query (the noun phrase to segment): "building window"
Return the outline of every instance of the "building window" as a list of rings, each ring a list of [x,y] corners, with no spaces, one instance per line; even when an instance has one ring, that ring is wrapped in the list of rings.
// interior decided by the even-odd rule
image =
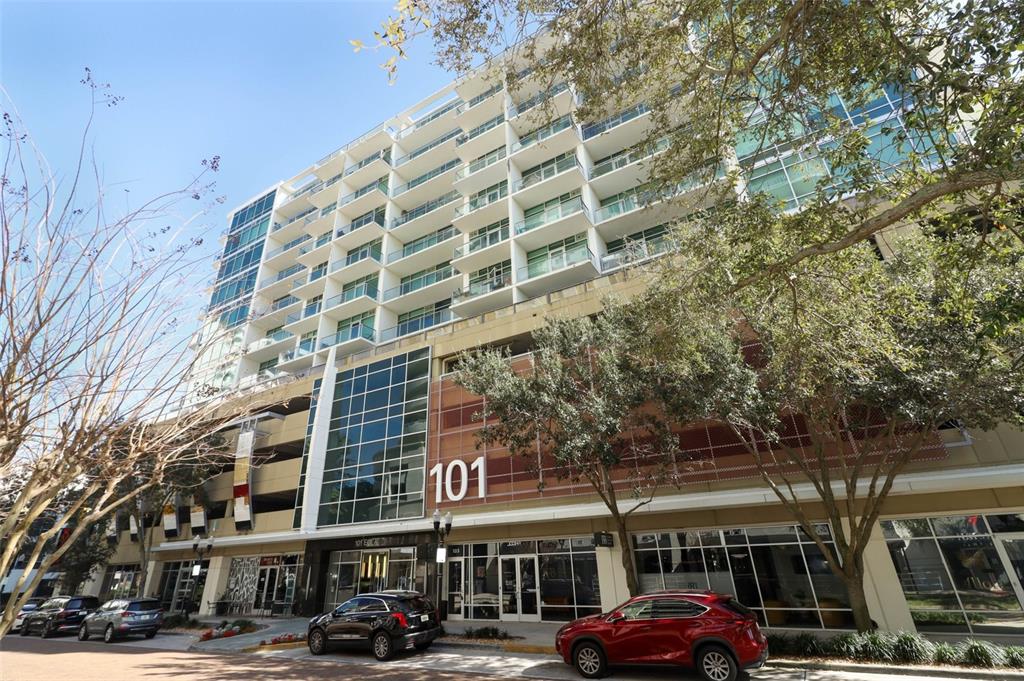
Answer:
[[[824,555],[806,534],[795,525],[786,526],[676,531],[633,535],[633,542],[641,591],[647,593],[665,589],[709,589],[717,592],[734,594],[738,601],[753,610],[763,626],[795,628],[848,628],[853,625],[846,588],[830,569]],[[823,536],[830,536],[827,526],[819,526]]]
[[[947,632],[985,634],[1019,634],[1024,628],[1023,595],[1019,578],[1024,571],[1024,535],[1019,534],[1024,528],[1024,514],[1001,514],[988,516],[976,515],[891,520],[881,521],[882,530],[916,627],[923,632]]]

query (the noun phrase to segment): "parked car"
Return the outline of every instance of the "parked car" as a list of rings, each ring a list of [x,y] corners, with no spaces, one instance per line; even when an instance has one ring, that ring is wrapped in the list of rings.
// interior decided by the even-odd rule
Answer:
[[[767,638],[760,631],[754,613],[728,596],[706,591],[664,591],[632,598],[609,613],[580,618],[558,629],[555,642],[557,652],[585,678],[603,677],[611,665],[637,665],[641,664],[674,665],[695,668],[699,675],[708,681],[734,681],[741,670],[761,667],[766,663],[768,654]]]
[[[334,644],[356,647],[369,647],[378,660],[387,660],[398,651],[410,649],[424,650],[442,633],[438,615],[431,601],[422,594],[410,591],[385,591],[373,593],[361,594],[343,603],[332,611],[313,618],[308,624],[307,641],[311,654],[322,655]]]
[[[36,609],[26,614],[21,627],[20,634],[26,636],[32,633],[37,633],[44,639],[59,633],[74,632],[78,630],[82,622],[89,613],[99,607],[98,597],[93,596],[57,596],[47,600]]]
[[[108,601],[84,618],[78,630],[78,640],[87,641],[91,636],[102,634],[104,642],[109,643],[122,636],[142,634],[148,639],[153,638],[163,623],[163,610],[158,600],[148,598],[138,599],[116,599]]]
[[[37,609],[43,603],[48,599],[45,597],[30,597],[21,608],[15,617],[11,630],[12,632],[16,632],[20,630],[24,619],[27,614]]]

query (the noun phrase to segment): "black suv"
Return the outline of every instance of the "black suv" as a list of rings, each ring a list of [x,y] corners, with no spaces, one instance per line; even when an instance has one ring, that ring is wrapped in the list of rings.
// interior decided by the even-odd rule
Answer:
[[[321,655],[328,651],[328,645],[336,643],[352,646],[370,647],[377,660],[387,660],[397,651],[413,648],[424,651],[442,633],[437,613],[432,603],[420,593],[409,591],[385,591],[359,595],[343,603],[332,611],[313,618],[308,625],[307,642],[312,655]]]
[[[67,632],[77,632],[82,622],[89,613],[99,607],[98,597],[93,596],[57,596],[47,600],[37,609],[27,613],[22,623],[20,634],[26,636],[32,633],[37,633],[43,638],[47,638],[58,633]]]

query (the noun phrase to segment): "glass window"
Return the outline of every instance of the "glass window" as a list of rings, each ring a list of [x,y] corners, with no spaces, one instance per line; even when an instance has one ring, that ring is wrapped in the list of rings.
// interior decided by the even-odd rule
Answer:
[[[619,609],[619,611],[627,620],[648,619],[652,619],[653,609],[653,601],[649,599],[631,603]]]

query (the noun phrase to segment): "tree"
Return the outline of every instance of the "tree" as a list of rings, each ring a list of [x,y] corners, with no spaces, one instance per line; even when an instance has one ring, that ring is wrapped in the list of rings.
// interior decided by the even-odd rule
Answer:
[[[547,474],[559,480],[588,483],[609,511],[617,533],[629,592],[638,594],[637,576],[627,526],[629,515],[649,503],[659,489],[676,482],[687,464],[678,454],[678,441],[656,410],[642,408],[654,397],[648,374],[630,358],[631,335],[618,316],[608,314],[596,318],[552,319],[533,333],[535,345],[529,367],[520,373],[500,351],[487,349],[463,354],[455,382],[485,400],[479,416],[485,424],[477,433],[479,444],[505,446],[512,456],[522,456],[538,467],[542,478]]]
[[[85,530],[67,549],[56,565],[62,571],[61,582],[61,593],[77,594],[82,585],[96,568],[105,566],[116,549],[116,544],[107,539],[105,523],[96,523]],[[113,522],[112,518],[107,522]]]
[[[736,259],[745,257],[721,234],[680,235],[682,247],[668,258],[649,291],[629,304],[638,350],[661,374],[665,407],[680,423],[706,419],[726,423],[747,450],[762,480],[820,549],[834,574],[845,583],[858,630],[871,627],[864,592],[863,553],[898,477],[925,453],[943,451],[937,432],[941,425],[955,421],[965,428],[989,429],[1000,423],[1024,425],[1024,249],[1016,238],[1002,231],[982,238],[947,221],[890,237],[893,252],[882,261],[868,245],[856,245],[835,254],[801,262],[792,273],[767,277],[737,290],[728,272]],[[827,520],[832,537],[817,524]]]
[[[213,190],[207,176],[219,168],[219,158],[203,161],[201,172],[184,187],[135,206],[115,207],[108,202],[95,164],[87,158],[92,112],[83,133],[77,165],[66,180],[59,180],[39,154],[12,107],[4,105],[3,128],[5,151],[0,179],[0,269],[0,480],[4,480],[0,520],[0,574],[7,574],[16,555],[27,549],[25,568],[0,619],[0,635],[10,627],[14,615],[51,566],[91,527],[160,483],[171,467],[204,466],[229,459],[230,452],[212,436],[263,405],[210,400],[182,409],[194,356],[179,323],[196,312],[180,292],[193,290],[206,257],[199,251],[209,227],[198,222],[206,208],[181,214],[186,201],[203,201]],[[118,105],[121,101],[87,72],[83,82],[92,94],[92,108]],[[28,529],[45,514],[54,524],[27,547]],[[66,541],[50,554],[43,550],[64,525],[73,527]],[[87,190],[86,177],[96,177],[95,191]]]
[[[408,42],[427,33],[434,41],[438,63],[460,74],[483,62],[508,81],[512,96],[526,79],[546,85],[568,82],[581,97],[576,122],[597,121],[643,102],[655,124],[638,147],[649,147],[664,135],[668,147],[650,160],[653,185],[648,198],[671,198],[679,184],[696,176],[709,183],[719,163],[730,172],[703,192],[674,199],[694,207],[717,201],[719,214],[745,215],[744,201],[762,190],[805,210],[790,215],[777,211],[769,224],[736,221],[738,239],[748,250],[748,258],[734,260],[735,287],[790,269],[804,259],[841,250],[937,208],[956,211],[984,204],[998,209],[1018,197],[1024,166],[1024,83],[1019,36],[1024,33],[1024,4],[1019,0],[948,2],[944,0],[739,0],[726,3],[703,0],[594,1],[412,0],[401,2],[375,35],[375,47],[395,53],[383,65],[394,78]],[[786,185],[784,173],[801,176],[801,197],[774,189]],[[776,188],[754,179],[774,163],[779,165]],[[1024,237],[1017,219],[1007,223],[1019,239]]]

